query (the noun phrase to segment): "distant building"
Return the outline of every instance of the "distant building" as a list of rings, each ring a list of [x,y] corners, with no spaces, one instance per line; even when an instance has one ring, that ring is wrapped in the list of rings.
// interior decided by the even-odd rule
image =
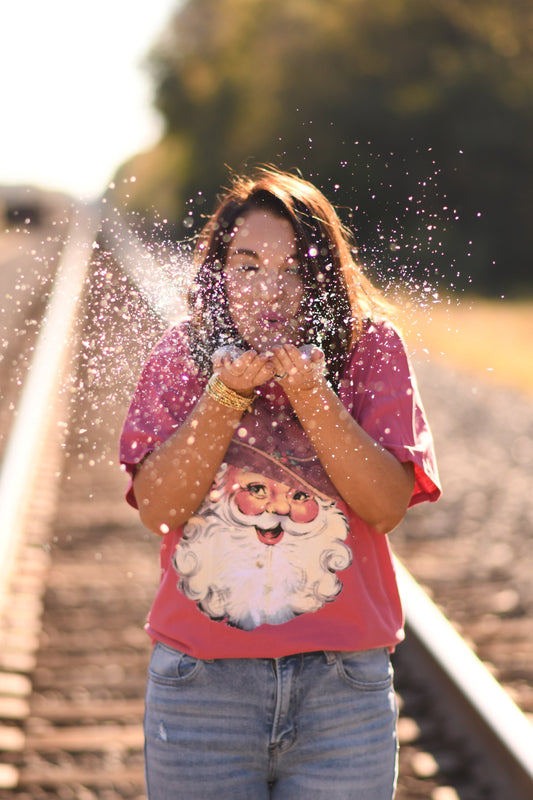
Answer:
[[[44,190],[37,187],[27,186],[0,186],[0,222],[4,228],[19,227],[40,226],[47,220],[57,217],[58,213],[62,213],[71,204],[71,198],[63,193]]]

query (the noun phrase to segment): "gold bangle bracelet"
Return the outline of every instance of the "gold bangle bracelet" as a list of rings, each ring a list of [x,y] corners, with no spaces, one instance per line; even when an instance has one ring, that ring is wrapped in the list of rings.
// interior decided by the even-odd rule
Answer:
[[[254,399],[254,395],[247,397],[240,394],[226,386],[222,380],[217,376],[213,374],[209,380],[206,387],[206,393],[217,402],[226,407],[242,411],[248,411],[252,406]]]

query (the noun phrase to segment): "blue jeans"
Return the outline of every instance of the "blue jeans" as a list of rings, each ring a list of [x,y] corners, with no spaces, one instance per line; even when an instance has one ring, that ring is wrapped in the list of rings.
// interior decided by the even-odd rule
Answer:
[[[321,652],[293,655],[275,659],[224,659],[204,662],[157,642],[151,658],[146,698],[145,728],[146,780],[149,800],[387,800],[394,795],[397,758],[396,723],[397,712],[389,656],[385,649],[345,653]]]

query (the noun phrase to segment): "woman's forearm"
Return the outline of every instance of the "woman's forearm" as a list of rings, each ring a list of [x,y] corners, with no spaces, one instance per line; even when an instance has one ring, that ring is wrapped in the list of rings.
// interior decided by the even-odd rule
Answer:
[[[133,481],[133,487],[143,524],[155,533],[162,534],[186,522],[197,509],[208,492],[229,445],[243,412],[220,404],[205,392],[189,416],[174,434],[149,455],[138,468]]]
[[[210,380],[205,391],[188,417],[175,433],[143,461],[134,478],[133,487],[142,521],[150,529],[160,534],[185,523],[198,508],[210,489],[244,411],[252,401],[254,388],[271,378],[273,370],[268,357],[251,350],[232,352],[223,347],[214,354],[214,383]]]
[[[286,390],[294,410],[311,441],[323,466],[339,493],[354,512],[379,532],[386,533],[393,529],[403,518],[413,490],[414,480],[414,469],[411,463],[404,464],[371,438],[353,419],[324,379],[320,379],[312,390]]]

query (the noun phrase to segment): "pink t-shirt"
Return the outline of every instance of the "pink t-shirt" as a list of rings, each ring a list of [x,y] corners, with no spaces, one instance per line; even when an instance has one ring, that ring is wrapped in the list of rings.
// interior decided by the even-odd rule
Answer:
[[[206,499],[185,525],[164,535],[161,546],[161,582],[146,625],[150,636],[199,658],[272,657],[319,650],[360,650],[385,646],[392,649],[403,637],[403,617],[387,535],[378,534],[344,503],[322,467],[283,390],[274,380],[260,387],[251,412],[244,415]],[[338,392],[346,409],[371,437],[401,460],[414,462],[416,481],[410,505],[439,498],[440,491],[432,440],[404,344],[390,323],[368,323],[350,355]],[[206,383],[189,354],[186,322],[168,332],[146,363],[127,416],[121,439],[121,459],[132,476],[142,458],[170,436],[192,410]],[[136,501],[130,485],[126,499],[136,507]]]

